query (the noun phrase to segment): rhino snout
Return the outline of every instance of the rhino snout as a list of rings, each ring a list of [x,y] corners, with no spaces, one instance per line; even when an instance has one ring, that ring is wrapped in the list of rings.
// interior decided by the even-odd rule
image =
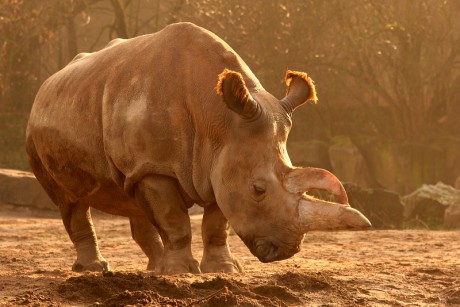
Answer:
[[[300,251],[300,245],[302,237],[295,243],[291,245],[282,244],[275,237],[260,238],[249,240],[242,238],[243,242],[247,245],[253,255],[257,257],[260,261],[265,263],[282,260],[292,257],[295,254]]]

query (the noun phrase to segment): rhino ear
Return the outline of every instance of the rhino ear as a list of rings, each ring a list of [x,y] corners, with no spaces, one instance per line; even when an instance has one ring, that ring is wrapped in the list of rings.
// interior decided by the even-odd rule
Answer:
[[[311,100],[315,103],[317,102],[316,90],[313,81],[306,73],[288,70],[287,69],[285,77],[286,87],[287,85],[286,95],[281,101],[282,105],[290,115],[298,106],[299,106],[305,103],[306,101]]]
[[[228,108],[235,112],[245,119],[252,119],[257,117],[261,110],[260,106],[251,96],[245,84],[245,82],[241,74],[237,72],[226,69],[219,75],[219,77],[216,90],[219,95],[221,95]]]

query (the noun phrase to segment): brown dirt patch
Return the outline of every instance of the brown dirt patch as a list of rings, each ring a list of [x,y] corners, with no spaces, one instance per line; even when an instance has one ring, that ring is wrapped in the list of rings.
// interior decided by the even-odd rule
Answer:
[[[307,234],[302,251],[291,259],[269,264],[259,263],[236,236],[230,236],[230,246],[245,267],[246,274],[213,274],[165,276],[153,276],[144,270],[148,262],[140,249],[130,237],[129,222],[125,219],[106,215],[96,214],[94,218],[102,252],[114,271],[104,274],[77,274],[70,271],[75,256],[72,245],[56,212],[38,213],[3,206],[0,210],[0,306],[179,306],[348,306],[352,305],[369,306],[379,305],[384,306],[451,306],[460,305],[460,231],[391,230],[358,232],[316,232]],[[200,236],[200,217],[194,217],[191,224],[194,232],[193,249],[196,258],[201,259],[202,247]]]

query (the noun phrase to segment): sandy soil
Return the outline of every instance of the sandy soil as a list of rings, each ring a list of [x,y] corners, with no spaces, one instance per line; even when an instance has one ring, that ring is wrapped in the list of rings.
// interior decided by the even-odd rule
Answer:
[[[28,305],[33,306],[109,306],[142,305],[161,306],[226,306],[230,305],[253,306],[449,306],[460,305],[460,231],[391,230],[387,231],[341,232],[316,232],[307,234],[302,251],[291,259],[265,265],[252,256],[237,236],[231,236],[230,245],[245,267],[247,273],[234,275],[214,274],[167,276],[151,276],[144,269],[147,264],[146,258],[130,236],[129,224],[126,219],[98,214],[94,219],[102,253],[109,262],[113,271],[106,274],[77,274],[69,271],[74,259],[74,250],[61,222],[54,213],[32,212],[4,206],[0,209],[0,306]],[[199,260],[203,251],[199,236],[201,216],[194,216],[192,222],[194,233],[193,248],[195,257]]]

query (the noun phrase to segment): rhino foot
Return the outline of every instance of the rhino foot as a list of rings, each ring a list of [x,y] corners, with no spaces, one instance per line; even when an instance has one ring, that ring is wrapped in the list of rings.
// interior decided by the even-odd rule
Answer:
[[[218,246],[208,247],[205,253],[201,262],[200,268],[203,273],[243,273],[244,269],[237,259],[233,257],[228,248],[228,246]]]
[[[202,261],[201,265],[200,266],[202,272],[205,273],[242,273],[245,271],[244,270],[237,259],[233,258],[228,261],[215,261],[217,260]]]
[[[175,250],[165,251],[163,258],[160,264],[159,273],[165,275],[169,275],[187,273],[197,274],[201,273],[198,261],[191,256],[191,251],[190,253],[185,249],[183,250]]]
[[[91,271],[96,272],[106,272],[110,271],[108,262],[104,260],[101,261],[99,260],[84,264],[80,262],[78,260],[73,264],[72,269],[72,271],[77,272]]]
[[[153,261],[149,260],[147,267],[147,270],[150,271],[158,271],[160,267],[160,265],[159,261]]]

